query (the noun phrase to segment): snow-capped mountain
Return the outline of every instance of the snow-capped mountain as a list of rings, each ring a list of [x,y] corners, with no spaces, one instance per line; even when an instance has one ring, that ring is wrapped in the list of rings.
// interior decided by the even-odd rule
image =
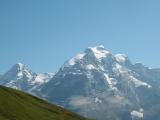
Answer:
[[[84,52],[78,54],[66,62],[49,82],[45,83],[41,89],[41,96],[45,97],[45,99],[63,106],[81,114],[87,116],[94,118],[98,120],[124,120],[139,119],[150,120],[152,117],[154,120],[160,120],[160,116],[157,110],[160,110],[160,88],[159,90],[160,71],[155,69],[150,69],[139,63],[133,64],[131,62],[127,56],[123,54],[114,55],[104,48],[101,44],[100,46],[92,47],[87,48]],[[151,110],[155,110],[153,115],[150,113],[154,112]],[[153,116],[156,115],[156,119]]]
[[[0,84],[32,93],[49,101],[65,107],[76,112],[85,116],[93,118],[97,120],[160,120],[160,113],[159,115],[160,107],[160,69],[152,69],[147,67],[140,63],[133,64],[130,60],[127,55],[122,54],[118,54],[114,55],[110,52],[104,48],[104,46],[100,45],[95,47],[90,47],[64,63],[57,73],[54,75],[51,73],[37,74],[26,68],[23,64],[19,63],[13,66],[10,70],[0,77]]]
[[[34,90],[41,85],[47,82],[52,78],[54,74],[53,73],[49,73],[39,74],[35,73],[28,69],[21,63],[18,63],[16,64],[7,72],[3,75],[1,76],[0,81],[0,85],[4,85],[12,88],[19,89],[24,91],[31,92],[33,90]]]

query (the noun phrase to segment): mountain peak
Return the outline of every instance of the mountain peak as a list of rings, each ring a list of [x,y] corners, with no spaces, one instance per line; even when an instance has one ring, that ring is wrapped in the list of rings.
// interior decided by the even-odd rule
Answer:
[[[0,85],[4,85],[10,87],[22,90],[31,91],[33,90],[37,87],[44,83],[49,81],[53,76],[55,74],[51,73],[38,74],[34,72],[33,72],[24,65],[25,64],[19,63],[14,64],[4,75],[2,75],[0,83]]]
[[[88,47],[87,50],[86,48],[84,52],[78,54],[74,57],[67,61],[65,65],[65,66],[69,67],[67,66],[73,66],[74,65],[79,61],[85,60],[83,58],[87,57],[86,56],[90,58],[90,59],[94,59],[99,60],[108,56],[109,55],[111,55],[111,53],[105,49],[106,48],[102,45],[100,45],[93,47]]]
[[[10,70],[11,71],[15,71],[19,72],[24,70],[25,69],[25,65],[21,63],[18,63],[14,64]]]
[[[16,63],[15,66],[14,64],[12,68],[15,69],[19,69],[17,70],[22,71],[25,67],[25,65],[21,63]]]
[[[94,56],[98,59],[104,58],[105,57],[109,54],[111,53],[107,50],[105,48],[103,45],[99,45],[94,47],[89,47],[84,51],[87,53],[93,52],[91,53],[95,55]]]
[[[24,77],[25,76],[29,78],[31,78],[32,74],[31,70],[27,69],[25,65],[21,63],[16,63],[16,64],[12,66],[10,70],[6,73],[7,76],[11,76],[16,79],[20,79]]]
[[[98,45],[94,47],[89,47],[91,48],[104,49],[106,48],[102,45]]]
[[[23,66],[24,66],[24,64],[19,62],[17,63],[16,64],[16,65]]]

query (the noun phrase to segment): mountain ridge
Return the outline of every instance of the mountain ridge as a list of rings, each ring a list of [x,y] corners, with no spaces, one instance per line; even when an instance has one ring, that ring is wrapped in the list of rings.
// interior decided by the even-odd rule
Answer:
[[[22,63],[18,63],[14,65],[5,73],[4,74],[3,76],[2,74],[0,80],[1,78],[0,84],[9,87],[22,90],[27,91],[31,91],[38,87],[42,84],[49,81],[54,75],[54,73],[48,73],[38,74],[34,72],[33,72],[29,69],[23,64]]]
[[[147,120],[146,116],[148,115],[149,108],[143,105],[147,103],[145,103],[144,98],[148,99],[150,105],[154,103],[154,99],[159,99],[158,95],[159,87],[159,75],[158,77],[159,72],[157,70],[156,79],[152,74],[152,69],[147,68],[143,65],[133,64],[131,62],[127,56],[123,54],[118,54],[114,55],[104,48],[104,46],[98,46],[94,47],[88,47],[85,51],[80,53],[66,62],[64,64],[52,79],[42,87],[41,91],[45,98],[51,102],[53,101],[57,103],[81,114],[87,116],[92,117],[98,120],[104,120],[108,119],[110,120],[114,119],[127,120],[131,120],[133,117],[138,117],[139,120],[143,115],[143,119]],[[143,113],[139,112],[139,110],[143,110]],[[53,93],[58,93],[58,95],[54,95]],[[141,116],[137,116],[137,114],[132,113],[137,113]],[[156,95],[152,95],[153,92]],[[143,94],[146,96],[143,98]],[[154,98],[149,98],[152,96]]]
[[[113,55],[110,51],[106,50],[104,46],[100,45],[95,47],[89,47],[82,52],[77,54],[76,56],[70,59],[63,64],[55,75],[51,77],[49,81],[45,82],[34,89],[30,91],[32,93],[45,99],[49,101],[65,107],[80,114],[85,116],[94,118],[98,120],[110,120],[114,119],[123,120],[140,119],[149,120],[154,118],[154,120],[159,120],[160,118],[157,106],[160,106],[160,99],[159,95],[160,91],[160,69],[152,69],[147,67],[140,63],[133,64],[130,60],[127,55],[123,54],[119,54]],[[153,109],[156,113],[152,114]],[[154,117],[156,114],[157,118]]]

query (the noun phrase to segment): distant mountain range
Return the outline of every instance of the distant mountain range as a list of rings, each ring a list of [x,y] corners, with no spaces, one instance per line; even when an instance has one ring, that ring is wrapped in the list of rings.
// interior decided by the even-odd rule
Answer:
[[[23,64],[19,63],[15,65],[7,72],[1,76],[0,80],[0,84],[6,86],[18,89],[29,92],[47,100],[53,103],[55,103],[78,113],[85,116],[94,118],[97,120],[138,120],[136,119],[145,120],[160,120],[160,113],[159,115],[160,107],[160,69],[152,69],[147,67],[140,63],[133,64],[126,55],[122,54],[118,54],[114,55],[104,48],[101,44],[100,46],[92,47],[87,48],[84,52],[78,54],[74,57],[64,63],[56,74],[50,73],[40,74],[34,73],[27,69]]]
[[[34,72],[33,72],[27,68],[26,67],[26,66],[21,63],[16,63],[18,64],[13,65],[10,70],[5,73],[5,74],[0,77],[1,81],[0,79],[0,84],[9,87],[22,90],[25,91],[30,92],[35,89],[37,90],[38,87],[47,82],[54,76],[54,73],[48,73],[38,74]]]

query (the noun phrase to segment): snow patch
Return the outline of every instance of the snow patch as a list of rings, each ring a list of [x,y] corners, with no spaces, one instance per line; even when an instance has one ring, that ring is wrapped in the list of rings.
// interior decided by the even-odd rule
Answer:
[[[81,54],[77,54],[76,57],[73,58],[68,61],[68,64],[72,66],[75,65],[76,61],[83,59],[83,58],[85,54],[83,53],[79,53]]]
[[[115,66],[114,70],[115,68],[116,72],[118,70],[119,73],[124,74],[128,74],[128,70],[124,67],[123,68],[120,64],[116,63]]]
[[[128,57],[124,54],[116,54],[115,57],[116,61],[120,63],[124,63],[127,59]]]
[[[69,72],[69,74],[76,75],[82,75],[84,73],[76,72]]]
[[[44,83],[49,81],[54,75],[53,73],[46,73],[42,74],[38,74],[33,82],[38,83]]]
[[[111,53],[103,48],[105,47],[101,45],[99,46],[93,47],[89,47],[89,50],[90,48],[93,52],[96,58],[99,59],[103,58],[107,56],[107,54],[109,54]]]
[[[112,82],[113,78],[110,78],[108,74],[104,73],[104,75],[108,84],[110,89],[115,90],[117,90],[117,88],[113,86],[113,83]]]
[[[95,99],[95,103],[102,103],[102,102],[97,96]]]
[[[20,63],[17,63],[18,67],[19,65],[19,69],[21,72],[24,68],[24,64]]]
[[[20,71],[17,75],[18,79],[21,79],[23,77],[23,73],[21,72]]]
[[[135,87],[146,86],[149,88],[153,87],[152,86],[144,82],[142,82],[142,81],[137,79],[132,76],[130,76],[132,82],[134,82],[135,86]]]
[[[86,69],[91,70],[96,68],[92,65],[92,64],[88,64],[86,67]]]
[[[143,118],[144,117],[143,113],[143,109],[138,110],[140,111],[133,110],[131,113],[132,120],[133,119]]]
[[[99,67],[101,71],[105,71],[104,67],[100,65],[97,67]]]
[[[126,68],[121,66],[120,64],[116,63],[116,68],[114,69],[119,71],[118,72],[124,76],[127,76],[130,80],[130,81],[134,83],[135,87],[145,86],[149,88],[153,87],[152,86],[145,82],[144,82],[141,80],[136,79],[136,78],[129,74],[129,70]]]

